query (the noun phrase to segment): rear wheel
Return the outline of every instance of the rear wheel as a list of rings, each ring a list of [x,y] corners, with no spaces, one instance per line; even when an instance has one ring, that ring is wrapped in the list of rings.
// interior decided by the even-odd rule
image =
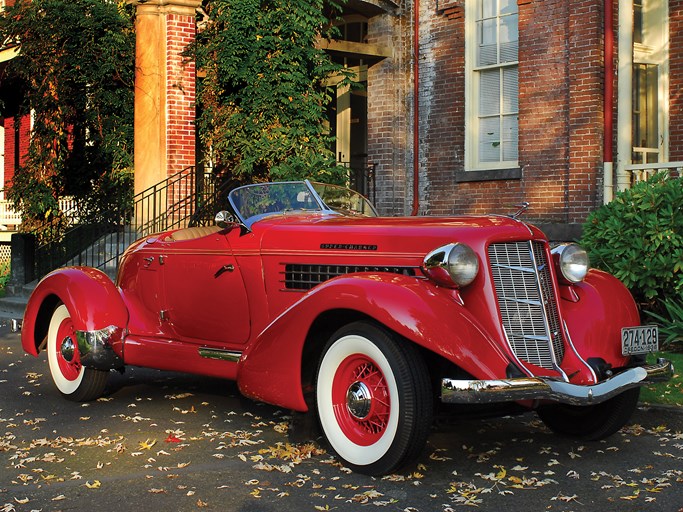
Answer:
[[[563,404],[544,406],[538,409],[537,413],[541,420],[553,431],[564,436],[587,441],[596,441],[607,437],[615,433],[629,421],[638,403],[640,388],[636,387],[628,390],[602,403],[588,406],[575,406]]]
[[[59,391],[65,398],[75,401],[86,401],[95,399],[101,396],[104,390],[109,371],[87,368],[82,365],[73,322],[66,306],[62,304],[55,309],[49,325],[47,341],[48,363],[53,381]]]
[[[423,449],[431,426],[433,399],[426,366],[416,348],[389,332],[369,322],[356,322],[342,328],[332,336],[323,353],[318,369],[316,383],[316,399],[317,411],[323,432],[335,452],[355,471],[373,475],[389,473],[417,456]]]

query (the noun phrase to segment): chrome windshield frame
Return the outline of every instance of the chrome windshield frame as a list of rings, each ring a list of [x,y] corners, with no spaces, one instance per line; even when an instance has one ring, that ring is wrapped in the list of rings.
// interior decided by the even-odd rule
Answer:
[[[317,214],[340,215],[345,215],[345,213],[329,206],[315,188],[315,184],[308,180],[294,181],[271,182],[251,184],[235,188],[229,193],[228,200],[232,209],[242,225],[249,231],[254,223],[261,219],[275,215],[283,215],[293,212],[304,212]],[[263,189],[279,187],[283,188],[289,186],[299,186],[300,190],[291,190],[298,195],[302,193],[306,194],[305,199],[307,203],[306,207],[285,207],[262,211],[246,216],[244,206],[239,198],[240,194],[247,190],[254,191],[258,189]],[[321,183],[322,186],[347,190],[351,194],[361,197],[371,212],[372,216],[378,216],[374,206],[365,196],[355,191],[339,186]],[[274,200],[268,193],[265,194],[263,199]],[[300,204],[303,200],[296,199]]]

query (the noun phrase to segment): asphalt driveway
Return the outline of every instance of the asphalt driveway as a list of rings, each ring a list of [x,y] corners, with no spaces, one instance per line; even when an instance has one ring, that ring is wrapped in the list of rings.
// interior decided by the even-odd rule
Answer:
[[[106,397],[89,404],[72,403],[61,398],[51,383],[45,357],[36,358],[23,354],[18,337],[2,325],[0,329],[0,512],[37,510],[50,511],[85,510],[216,510],[249,511],[384,510],[414,512],[465,510],[472,508],[487,511],[683,511],[683,413],[674,410],[640,407],[631,424],[606,441],[595,443],[572,442],[551,434],[532,414],[496,420],[463,421],[446,430],[435,431],[418,463],[386,478],[373,478],[349,472],[318,443],[289,443],[290,412],[241,398],[233,382],[134,368],[122,375],[112,374]]]

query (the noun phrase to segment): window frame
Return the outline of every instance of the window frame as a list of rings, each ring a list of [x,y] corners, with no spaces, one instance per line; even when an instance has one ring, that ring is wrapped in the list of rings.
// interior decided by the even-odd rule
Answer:
[[[669,0],[642,0],[641,5],[640,35],[642,39],[640,42],[633,41],[632,68],[638,65],[657,66],[658,73],[656,94],[658,99],[657,103],[658,147],[640,147],[633,139],[634,125],[631,126],[631,134],[629,138],[631,146],[631,154],[630,158],[633,163],[644,163],[633,159],[633,155],[637,154],[644,159],[648,153],[657,155],[658,162],[668,162],[669,136]],[[636,105],[632,101],[631,110],[631,116],[634,117]],[[632,77],[631,94],[634,94]],[[632,73],[633,77],[635,69]]]
[[[479,176],[491,176],[492,179],[496,179],[494,172],[499,171],[514,169],[519,167],[519,104],[516,112],[505,112],[503,108],[502,93],[504,86],[500,84],[500,108],[498,116],[502,123],[503,116],[517,115],[517,158],[513,160],[500,160],[496,162],[483,162],[480,158],[479,138],[480,118],[487,116],[480,115],[480,101],[479,97],[481,72],[494,69],[515,68],[519,69],[519,60],[482,66],[477,66],[478,48],[478,7],[483,0],[465,0],[465,173],[476,171]],[[517,79],[517,94],[519,99],[519,79]],[[504,173],[515,177],[518,173]],[[460,181],[469,181],[463,175]],[[500,45],[500,40],[498,36],[496,44]],[[500,12],[495,16],[500,20]],[[494,171],[490,173],[484,173],[480,171]],[[497,27],[499,31],[501,24],[497,23]]]

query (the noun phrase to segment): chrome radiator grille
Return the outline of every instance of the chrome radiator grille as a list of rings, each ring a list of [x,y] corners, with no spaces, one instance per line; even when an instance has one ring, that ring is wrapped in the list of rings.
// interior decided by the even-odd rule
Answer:
[[[520,242],[493,244],[489,247],[488,255],[503,326],[512,350],[519,359],[544,368],[551,369],[561,362],[564,355],[564,347],[557,303],[553,291],[553,286],[544,244],[539,242]]]

